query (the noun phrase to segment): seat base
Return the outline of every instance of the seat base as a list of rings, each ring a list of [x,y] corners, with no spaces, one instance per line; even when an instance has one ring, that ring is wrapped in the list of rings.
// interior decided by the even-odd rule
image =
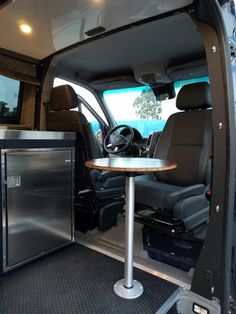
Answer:
[[[178,218],[173,215],[173,212],[165,210],[153,208],[145,205],[136,203],[135,206],[135,221],[156,230],[161,233],[172,236],[175,235],[184,240],[204,239],[205,237],[209,214],[209,206],[198,209],[198,211],[184,218]]]
[[[189,271],[189,269],[196,266],[196,263],[202,248],[203,240],[185,240],[179,239],[175,237],[164,235],[151,228],[147,227],[143,227],[143,233],[142,231],[144,249],[148,252],[149,257],[155,260],[166,263],[173,266],[185,271]]]
[[[173,235],[173,234],[178,235],[184,235],[186,231],[185,225],[184,224],[182,220],[176,218],[170,213],[169,212],[156,209],[136,203],[135,206],[135,221],[156,230],[159,232],[166,234]]]
[[[116,198],[111,198],[103,200],[97,199],[94,193],[89,192],[86,196],[84,193],[82,198],[78,198],[74,205],[75,211],[75,229],[84,233],[85,233],[89,230],[92,230],[98,227],[100,231],[107,231],[112,227],[116,225],[118,213],[122,213],[124,206],[124,200],[122,197]]]

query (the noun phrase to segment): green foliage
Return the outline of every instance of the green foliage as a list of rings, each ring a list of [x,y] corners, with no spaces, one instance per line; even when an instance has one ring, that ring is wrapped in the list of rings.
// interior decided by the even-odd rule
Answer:
[[[141,119],[161,119],[161,102],[157,101],[154,94],[151,91],[147,90],[143,90],[140,96],[138,96],[135,100],[133,105],[136,111],[136,113],[139,117]]]
[[[7,103],[3,101],[0,101],[0,117],[14,117],[17,113],[17,107],[14,107],[11,112],[10,110]]]

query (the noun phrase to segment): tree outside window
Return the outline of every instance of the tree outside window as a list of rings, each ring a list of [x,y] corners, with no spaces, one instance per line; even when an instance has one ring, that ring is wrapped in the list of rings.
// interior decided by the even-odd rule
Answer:
[[[133,104],[134,107],[136,111],[137,116],[141,119],[160,120],[161,118],[162,107],[161,106],[161,102],[156,100],[156,98],[154,94],[148,89],[144,89],[141,93],[141,95],[136,98]]]

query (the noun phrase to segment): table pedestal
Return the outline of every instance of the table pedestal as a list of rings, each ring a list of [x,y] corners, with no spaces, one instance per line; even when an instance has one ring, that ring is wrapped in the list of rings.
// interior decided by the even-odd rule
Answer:
[[[104,158],[87,161],[86,164],[88,167],[100,170],[126,172],[126,207],[125,230],[125,262],[124,279],[118,281],[114,286],[115,293],[119,296],[126,299],[133,299],[139,297],[143,292],[143,288],[142,284],[135,280],[133,280],[133,246],[134,224],[135,182],[134,178],[136,173],[143,173],[157,171],[164,171],[176,168],[176,163],[170,161],[151,158],[130,158],[121,157],[119,158]]]
[[[128,299],[133,299],[139,297],[143,292],[143,287],[141,283],[133,279],[133,246],[134,224],[134,219],[135,187],[135,182],[134,175],[135,174],[131,173],[126,175],[126,205],[125,228],[125,263],[124,278],[116,282],[114,286],[114,290],[117,295],[123,298]]]

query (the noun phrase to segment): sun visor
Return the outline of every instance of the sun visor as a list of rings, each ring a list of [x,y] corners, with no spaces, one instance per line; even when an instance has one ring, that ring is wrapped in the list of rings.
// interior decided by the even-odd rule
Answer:
[[[206,60],[199,60],[199,61],[188,63],[182,64],[168,68],[167,73],[168,77],[173,81],[187,80],[189,79],[206,76],[208,75],[208,70]]]
[[[123,75],[124,76],[107,77],[109,78],[100,79],[91,81],[90,84],[92,86],[96,89],[105,90],[121,88],[136,87],[140,85],[134,78],[133,76]]]

